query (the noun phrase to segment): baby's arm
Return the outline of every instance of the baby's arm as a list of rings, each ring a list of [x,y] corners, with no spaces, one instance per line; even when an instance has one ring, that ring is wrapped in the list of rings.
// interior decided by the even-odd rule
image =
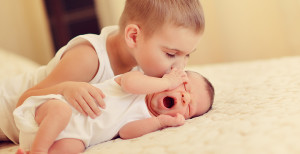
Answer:
[[[120,84],[124,91],[131,93],[138,94],[147,94],[164,91],[165,90],[170,90],[175,88],[188,80],[186,73],[184,71],[176,69],[173,69],[170,73],[166,74],[161,78],[153,77],[145,75],[142,73],[137,71],[133,72],[129,72],[122,75],[120,78],[119,78],[115,80]]]
[[[125,125],[120,129],[119,134],[122,139],[129,139],[139,137],[144,135],[155,131],[160,130],[167,127],[174,127],[183,125],[185,121],[185,118],[180,114],[176,114],[178,115],[174,117],[167,115],[163,115],[163,114],[156,117],[153,117],[145,119],[134,121],[129,123]]]

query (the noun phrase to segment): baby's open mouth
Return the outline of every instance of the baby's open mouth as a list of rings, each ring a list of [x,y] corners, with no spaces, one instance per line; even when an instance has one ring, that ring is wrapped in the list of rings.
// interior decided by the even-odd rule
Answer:
[[[173,98],[169,97],[165,97],[163,100],[163,103],[166,108],[172,108],[173,107],[175,103]]]

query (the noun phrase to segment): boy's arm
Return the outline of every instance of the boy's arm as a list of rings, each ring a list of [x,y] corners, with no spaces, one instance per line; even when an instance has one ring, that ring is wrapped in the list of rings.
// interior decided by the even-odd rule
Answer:
[[[67,100],[73,106],[80,112],[84,114],[87,114],[92,117],[95,117],[97,112],[101,112],[97,105],[103,106],[102,93],[99,89],[95,88],[87,83],[95,76],[99,64],[97,54],[93,48],[90,44],[81,44],[68,50],[55,67],[52,71],[46,78],[36,85],[26,91],[22,95],[19,99],[17,106],[21,105],[28,97],[33,96],[43,95],[50,94],[61,94],[65,96]]]
[[[185,118],[180,114],[176,114],[178,115],[174,117],[167,115],[160,115],[156,117],[153,117],[145,119],[134,121],[129,123],[125,125],[120,129],[119,134],[122,139],[129,139],[139,137],[144,135],[155,131],[160,130],[167,127],[174,127],[183,125],[185,121]]]
[[[143,73],[136,71],[132,72],[128,72],[122,75],[119,79],[119,83],[124,91],[131,93],[138,94],[147,94],[164,91],[165,90],[170,90],[175,88],[188,80],[187,76],[185,72],[181,70],[173,69],[170,73],[166,74],[161,78],[153,77],[145,75]]]

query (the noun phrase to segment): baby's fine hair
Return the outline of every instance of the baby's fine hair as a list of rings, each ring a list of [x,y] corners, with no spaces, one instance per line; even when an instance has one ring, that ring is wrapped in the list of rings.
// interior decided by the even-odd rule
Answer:
[[[136,24],[141,28],[146,35],[150,36],[157,29],[162,27],[165,23],[169,23],[175,26],[187,28],[192,30],[198,34],[204,31],[205,23],[204,15],[202,7],[199,0],[126,0],[125,7],[122,14],[120,19],[119,24],[121,31],[124,31],[126,25],[131,23]]]
[[[207,111],[207,112],[211,110],[214,100],[215,92],[214,88],[212,84],[206,77],[202,76],[206,84],[206,89],[210,98],[210,106],[208,110]]]
[[[215,92],[214,87],[210,81],[205,77],[199,73],[194,71],[185,71],[188,73],[194,73],[194,74],[199,76],[202,77],[206,85],[205,84],[205,88],[209,97],[210,105],[210,106],[206,112],[204,114],[211,110],[212,108],[212,107],[214,100]]]

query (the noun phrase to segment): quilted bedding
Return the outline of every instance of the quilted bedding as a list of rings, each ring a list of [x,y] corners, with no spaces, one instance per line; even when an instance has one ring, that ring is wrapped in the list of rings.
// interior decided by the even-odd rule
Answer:
[[[156,153],[154,154],[183,153],[195,154],[202,153],[222,154],[225,153],[238,154],[269,153],[279,154],[286,153],[293,154],[300,153],[300,119],[300,56],[285,57],[274,59],[219,64],[200,66],[189,66],[188,69],[196,71],[204,75],[212,82],[215,87],[216,93],[213,109],[205,115],[186,121],[186,124],[180,127],[164,129],[135,139],[127,140],[116,139],[89,148],[83,153],[88,154],[100,153],[105,154],[121,153],[140,154]],[[24,71],[36,68],[38,65],[26,59],[1,51],[0,54],[0,82],[3,78],[11,76]],[[5,154],[14,153],[18,146],[8,143],[0,142],[0,154]]]

